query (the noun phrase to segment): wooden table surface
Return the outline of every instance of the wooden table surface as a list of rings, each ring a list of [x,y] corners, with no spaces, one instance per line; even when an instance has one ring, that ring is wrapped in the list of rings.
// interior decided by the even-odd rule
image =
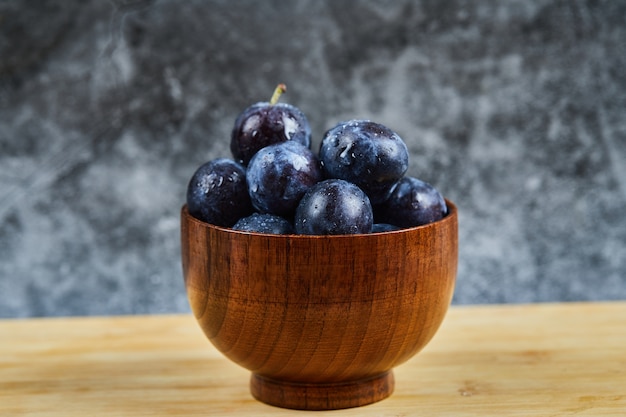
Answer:
[[[477,306],[456,306],[451,308],[440,330],[428,346],[411,360],[395,369],[396,391],[390,398],[361,408],[322,412],[334,416],[626,416],[626,302]],[[248,392],[249,373],[226,359],[209,344],[191,315],[26,319],[0,320],[0,416],[38,415],[47,416],[270,416],[319,414],[275,408],[255,401]]]

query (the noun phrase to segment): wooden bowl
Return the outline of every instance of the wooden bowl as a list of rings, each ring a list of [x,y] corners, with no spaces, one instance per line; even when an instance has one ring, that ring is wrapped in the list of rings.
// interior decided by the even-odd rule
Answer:
[[[182,262],[186,288],[191,308],[200,326],[212,344],[228,358],[252,372],[251,393],[257,399],[268,404],[292,409],[325,410],[360,406],[381,400],[392,394],[394,387],[392,368],[411,358],[431,340],[443,320],[452,298],[456,278],[458,251],[457,208],[447,200],[449,212],[444,219],[431,224],[398,231],[361,235],[319,236],[271,235],[237,231],[210,225],[191,217],[186,208],[182,207]]]

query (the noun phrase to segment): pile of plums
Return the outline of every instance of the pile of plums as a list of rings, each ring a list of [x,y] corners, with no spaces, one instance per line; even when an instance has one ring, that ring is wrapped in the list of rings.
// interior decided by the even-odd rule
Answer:
[[[303,112],[293,105],[277,102],[285,87],[280,84],[269,102],[260,102],[245,109],[235,120],[230,143],[232,158],[220,158],[212,160],[199,167],[190,180],[187,191],[187,205],[189,213],[197,219],[218,226],[259,233],[316,235],[359,234],[396,230],[426,224],[440,219],[447,214],[446,203],[439,191],[429,184],[414,177],[406,176],[409,160],[406,144],[396,133],[384,125],[367,120],[352,120],[339,123],[324,134],[318,154],[311,150],[311,128]]]

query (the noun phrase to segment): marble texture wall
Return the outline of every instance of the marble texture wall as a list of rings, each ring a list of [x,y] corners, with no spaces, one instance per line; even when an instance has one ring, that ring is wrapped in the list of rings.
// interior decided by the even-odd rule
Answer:
[[[237,114],[250,103],[267,100],[278,81],[288,85],[284,100],[301,107],[311,121],[316,147],[326,129],[347,118],[368,118],[388,125],[403,137],[412,153],[409,173],[433,184],[460,208],[460,258],[455,303],[517,303],[555,301],[626,299],[626,2],[622,1],[312,1],[51,1],[36,2],[0,1],[0,317],[188,312],[179,259],[179,214],[189,177],[203,161],[227,155],[230,130]]]

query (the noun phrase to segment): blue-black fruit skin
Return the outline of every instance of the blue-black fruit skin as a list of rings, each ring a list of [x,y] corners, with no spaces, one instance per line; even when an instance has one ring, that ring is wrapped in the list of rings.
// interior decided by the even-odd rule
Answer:
[[[251,159],[247,169],[247,181],[249,194],[252,204],[258,212],[274,214],[292,219],[299,202],[309,188],[322,180],[322,173],[318,157],[307,147],[297,142],[289,141],[271,145],[261,149]]]
[[[393,231],[401,230],[402,228],[398,226],[390,224],[384,223],[374,223],[373,227],[372,228],[372,233],[379,233]]]
[[[404,228],[424,225],[442,219],[447,213],[447,206],[445,200],[439,191],[430,184],[413,177],[408,176],[401,179],[394,188],[389,199],[382,204],[375,207],[375,214],[376,222],[392,224]]]
[[[406,145],[399,135],[384,125],[366,120],[352,120],[340,123],[325,133],[320,146],[319,156],[324,174],[326,178],[339,178],[353,183],[360,187],[368,196],[373,205],[380,204],[388,198],[395,184],[404,176],[408,169],[409,157]]]
[[[247,189],[245,166],[226,158],[219,158],[201,165],[195,172],[188,183],[187,192],[187,205],[190,215],[204,222],[223,227],[232,227],[236,221],[253,213],[253,209]]]
[[[254,213],[251,215],[241,219],[233,226],[233,230],[252,232],[267,234],[278,234],[283,235],[296,233],[290,221],[282,217],[270,214]]]
[[[230,148],[234,159],[246,167],[251,159],[260,149],[275,143],[290,141],[298,142],[307,147],[311,146],[311,130],[309,122],[305,115],[299,108],[287,103],[277,103],[273,105],[267,102],[260,102],[250,106],[242,111],[236,119],[231,134]]]
[[[355,185],[346,181],[338,179],[328,179],[317,184],[307,191],[296,210],[295,223],[296,233],[306,235],[330,235],[363,234],[371,233],[373,224],[373,213],[371,203],[363,191]]]

